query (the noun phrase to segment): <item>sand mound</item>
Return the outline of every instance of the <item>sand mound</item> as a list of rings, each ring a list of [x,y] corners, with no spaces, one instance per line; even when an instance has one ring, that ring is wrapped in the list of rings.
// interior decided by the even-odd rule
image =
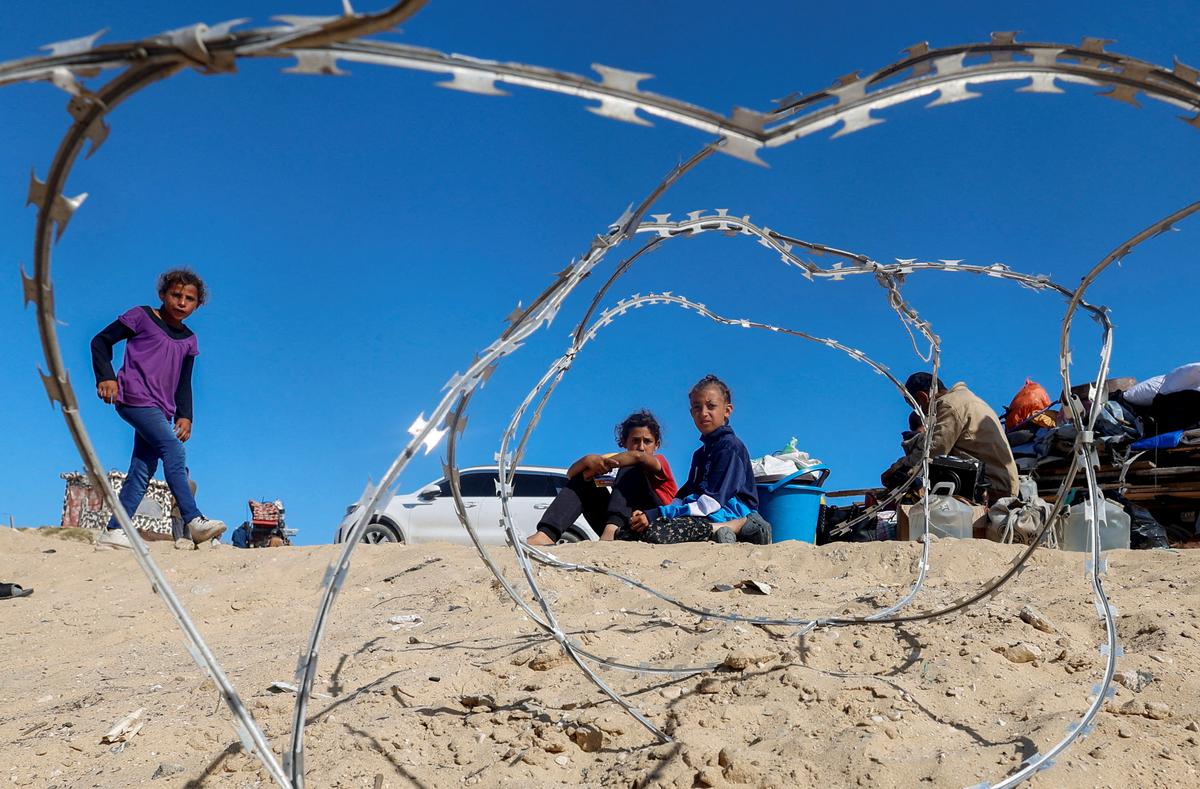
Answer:
[[[1100,677],[1102,632],[1078,556],[1040,551],[1020,578],[998,595],[952,617],[900,627],[847,627],[797,639],[790,630],[700,620],[604,577],[539,570],[563,623],[592,651],[628,662],[665,665],[724,664],[719,670],[683,679],[609,671],[603,675],[676,739],[663,746],[594,689],[499,591],[471,548],[429,545],[361,547],[327,637],[306,742],[310,786],[726,786],[961,786],[998,779],[1056,741],[1085,708],[1089,691]],[[254,786],[270,784],[264,770],[242,751],[214,687],[186,655],[181,635],[129,555],[23,532],[0,530],[0,579],[37,589],[31,598],[1,602],[0,780],[36,787],[161,785]],[[1113,552],[1107,586],[1120,614],[1122,683],[1091,734],[1031,783],[1037,787],[1193,785],[1200,752],[1200,681],[1192,668],[1200,659],[1197,571],[1200,553]],[[629,572],[688,602],[724,611],[780,616],[869,612],[898,598],[911,581],[919,551],[914,544],[886,543],[850,546],[580,545],[558,549],[559,555]],[[289,733],[292,696],[268,690],[273,681],[292,682],[297,655],[310,629],[320,578],[338,547],[178,552],[168,543],[151,549],[243,697],[278,749]],[[1017,549],[974,540],[934,544],[932,576],[916,608],[952,601],[998,574]],[[142,729],[126,743],[100,744],[101,737],[124,715],[144,707]],[[747,579],[769,583],[770,596],[711,590]],[[388,624],[389,618],[414,613],[422,620],[412,626]]]

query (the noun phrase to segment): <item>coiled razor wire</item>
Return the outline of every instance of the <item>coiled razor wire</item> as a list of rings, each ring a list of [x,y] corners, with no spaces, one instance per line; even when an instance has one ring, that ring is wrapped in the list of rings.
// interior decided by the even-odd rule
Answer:
[[[883,366],[861,352],[828,338],[819,338],[805,333],[742,319],[723,318],[704,306],[669,293],[638,295],[622,301],[602,314],[585,332],[583,328],[591,314],[591,309],[573,335],[574,342],[564,355],[552,363],[548,371],[520,405],[502,440],[502,448],[498,458],[506,468],[519,462],[524,447],[552,390],[561,379],[585,343],[594,339],[600,328],[609,325],[617,317],[645,305],[672,303],[695,311],[716,322],[730,326],[766,329],[827,345],[871,366],[875,372],[888,378],[914,409],[918,407],[898,380]],[[527,551],[538,560],[561,569],[605,574],[615,577],[685,610],[705,617],[758,624],[770,624],[816,626],[826,620],[767,619],[724,614],[687,605],[629,577],[598,567],[564,562],[531,546],[521,546],[521,552]],[[928,564],[926,554],[919,564],[919,575],[912,591],[892,607],[866,617],[837,621],[858,623],[884,620],[907,604],[918,590]],[[1031,281],[1034,288],[1053,287],[1065,293],[1071,292],[1042,276],[1030,277],[991,267],[976,272]],[[506,451],[522,415],[530,406],[536,394],[546,389],[513,454]],[[617,273],[601,288],[601,293],[606,292],[615,279],[627,272],[631,261],[644,252],[644,248],[618,267]],[[507,505],[512,483],[502,470],[498,491],[503,503]],[[504,524],[509,530],[510,544],[520,546],[519,531],[512,524],[506,505]],[[904,265],[909,270],[924,268],[918,261],[906,261]],[[918,472],[914,472],[902,488],[908,487]],[[694,212],[691,216],[694,222],[702,212]],[[533,586],[533,595],[538,596],[538,590]],[[727,216],[722,210],[718,216]],[[954,266],[949,270],[961,270]]]
[[[491,61],[358,37],[393,28],[422,8],[425,0],[401,0],[380,13],[358,14],[343,0],[343,14],[329,17],[276,16],[277,26],[238,30],[247,20],[185,26],[141,41],[97,46],[101,33],[47,45],[50,54],[0,63],[0,84],[45,80],[72,95],[67,108],[74,121],[59,145],[45,182],[32,175],[27,202],[37,206],[32,278],[22,273],[26,304],[33,301],[47,370],[40,375],[51,401],[58,404],[88,474],[130,538],[135,558],[183,632],[189,653],[216,684],[244,747],[262,761],[277,785],[304,787],[303,729],[325,627],[358,540],[417,450],[431,451],[449,431],[447,475],[459,515],[488,566],[514,601],[559,643],[593,682],[661,739],[666,736],[593,673],[584,661],[626,670],[687,673],[712,667],[672,668],[628,666],[583,651],[566,636],[536,584],[528,557],[559,569],[604,573],[705,617],[731,619],[735,616],[694,608],[614,571],[565,562],[522,545],[507,507],[514,459],[499,454],[504,522],[526,580],[542,611],[539,617],[502,575],[465,516],[454,453],[458,437],[465,428],[468,402],[501,362],[555,316],[565,299],[611,248],[637,233],[656,233],[653,243],[678,234],[722,230],[754,236],[807,278],[837,281],[851,275],[874,274],[913,340],[914,350],[937,370],[941,343],[900,294],[901,277],[919,270],[961,271],[1007,279],[1035,289],[1052,289],[1069,298],[1060,338],[1060,369],[1065,391],[1070,391],[1069,333],[1078,307],[1089,311],[1104,328],[1099,370],[1092,388],[1093,406],[1085,418],[1077,398],[1067,403],[1079,430],[1071,464],[1061,485],[1052,517],[1008,570],[975,593],[937,610],[900,615],[919,589],[928,567],[929,544],[926,540],[914,585],[898,603],[871,616],[786,620],[802,627],[921,621],[949,614],[990,595],[1018,573],[1065,506],[1066,493],[1081,468],[1089,489],[1084,511],[1092,542],[1087,574],[1106,633],[1104,674],[1084,715],[1048,752],[1033,755],[996,786],[1010,787],[1053,764],[1053,758],[1088,731],[1111,687],[1118,647],[1113,609],[1104,592],[1099,534],[1107,519],[1096,475],[1095,423],[1106,394],[1103,385],[1111,353],[1112,327],[1105,309],[1085,304],[1083,294],[1104,268],[1199,209],[1195,203],[1154,224],[1113,251],[1074,290],[999,266],[970,266],[957,261],[900,260],[891,265],[785,236],[721,212],[671,223],[668,214],[641,221],[650,207],[672,184],[715,151],[760,164],[759,153],[836,126],[835,138],[884,122],[875,112],[928,96],[932,107],[980,97],[972,85],[1021,80],[1019,92],[1063,93],[1063,85],[1100,87],[1100,95],[1135,106],[1143,96],[1185,111],[1184,121],[1200,129],[1200,70],[1176,61],[1171,69],[1106,50],[1106,40],[1085,37],[1078,45],[1018,42],[1014,33],[994,33],[988,42],[933,49],[923,42],[908,48],[903,59],[863,77],[853,73],[816,92],[791,96],[766,113],[738,107],[728,116],[639,88],[650,75],[594,64],[599,80],[541,67]],[[498,85],[527,87],[599,102],[586,108],[597,115],[646,126],[648,115],[718,136],[716,141],[670,173],[636,210],[630,209],[528,307],[513,310],[506,331],[479,353],[464,373],[452,376],[428,419],[420,415],[408,431],[413,436],[377,484],[364,491],[357,521],[342,551],[328,568],[310,639],[297,664],[298,690],[291,741],[281,764],[120,505],[87,433],[59,346],[50,269],[51,248],[88,195],[65,196],[66,181],[85,143],[92,155],[108,137],[108,114],[138,90],[190,67],[207,74],[233,73],[239,58],[294,58],[289,74],[344,74],[338,63],[375,64],[446,75],[442,87],[488,95],[504,95]],[[543,379],[520,408],[501,443],[506,448],[538,389],[547,388],[515,452],[518,458],[550,392],[594,329],[581,324],[566,362]],[[648,303],[674,303],[723,324],[729,320],[682,297],[654,293],[601,313],[603,321]],[[878,369],[873,360],[833,341],[738,319],[736,325],[780,331],[826,344]],[[792,254],[796,247],[840,258],[831,268],[821,268]],[[113,69],[122,71],[94,91],[80,81]],[[920,352],[914,331],[929,340],[928,354]],[[923,417],[928,426],[935,417],[935,398]]]

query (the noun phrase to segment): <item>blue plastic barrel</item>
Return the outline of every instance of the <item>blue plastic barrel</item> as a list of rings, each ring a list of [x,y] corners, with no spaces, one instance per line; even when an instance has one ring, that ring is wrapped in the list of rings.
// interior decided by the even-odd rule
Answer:
[[[772,543],[787,540],[796,540],[815,544],[820,508],[824,501],[824,492],[821,487],[830,471],[826,466],[818,466],[802,470],[775,482],[758,484],[759,512],[772,525]],[[798,484],[792,481],[815,471],[823,472],[815,485]]]

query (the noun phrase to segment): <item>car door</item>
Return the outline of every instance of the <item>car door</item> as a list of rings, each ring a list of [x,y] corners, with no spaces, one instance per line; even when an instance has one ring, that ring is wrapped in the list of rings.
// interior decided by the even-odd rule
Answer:
[[[501,508],[497,489],[498,473],[495,469],[484,471],[469,472],[462,475],[462,486],[464,502],[474,506],[466,511],[482,542],[487,545],[502,545],[506,542],[504,529],[501,524]],[[461,529],[465,541],[470,542],[469,536]]]
[[[510,511],[514,520],[514,526],[523,539],[533,534],[545,511],[550,505],[557,491],[552,476],[544,473],[519,471],[515,474],[513,495],[510,501]]]
[[[523,538],[527,538],[535,532],[538,524],[560,490],[567,485],[568,480],[565,475],[552,472],[519,472],[515,482],[511,510],[516,521],[516,527]],[[582,538],[593,539],[597,537],[581,514],[575,521],[576,530]]]
[[[469,536],[459,520],[450,491],[448,481],[443,479],[438,481],[439,493],[435,498],[407,503],[403,506],[408,510],[412,542],[444,541],[460,544],[470,543]],[[495,492],[495,474],[484,470],[463,472],[460,476],[460,485],[467,517],[473,526],[483,535],[487,522],[497,522]],[[493,525],[493,531],[498,533],[498,526]],[[490,488],[491,496],[486,494]]]

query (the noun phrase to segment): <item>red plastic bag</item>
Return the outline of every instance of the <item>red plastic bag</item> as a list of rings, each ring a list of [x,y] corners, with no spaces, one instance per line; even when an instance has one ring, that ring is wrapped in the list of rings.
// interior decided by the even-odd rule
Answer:
[[[1051,406],[1051,401],[1045,389],[1040,385],[1027,378],[1026,382],[1014,397],[1007,409],[1005,420],[1006,431],[1012,431],[1035,414]]]

